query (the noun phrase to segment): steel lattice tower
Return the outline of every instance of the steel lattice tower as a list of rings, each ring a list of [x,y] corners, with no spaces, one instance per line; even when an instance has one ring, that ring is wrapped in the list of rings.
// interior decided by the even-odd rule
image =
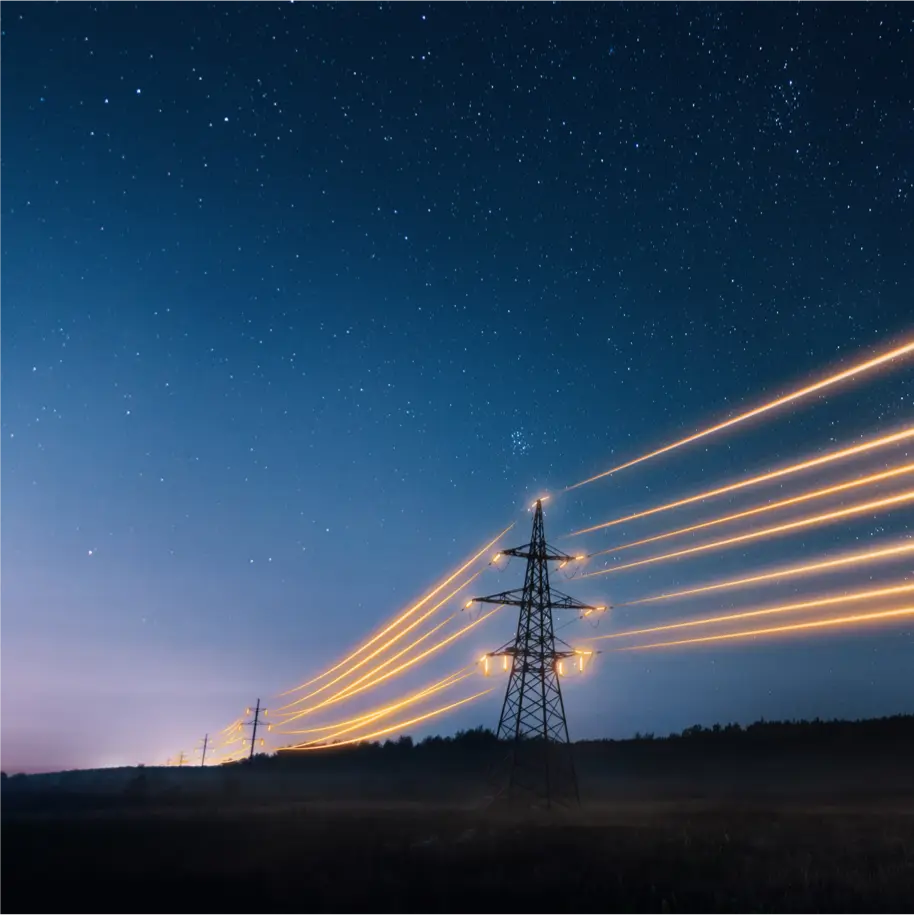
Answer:
[[[559,677],[560,664],[577,654],[566,645],[566,650],[557,650],[552,610],[577,610],[587,613],[604,609],[583,604],[550,587],[549,562],[567,563],[574,561],[573,557],[549,547],[545,538],[542,502],[537,500],[535,507],[531,539],[527,545],[502,551],[503,555],[527,559],[524,588],[478,598],[472,602],[519,606],[519,618],[514,640],[488,657],[511,658],[511,670],[497,730],[497,739],[512,743],[506,793],[508,802],[535,803],[539,801],[550,807],[557,803],[580,802]]]

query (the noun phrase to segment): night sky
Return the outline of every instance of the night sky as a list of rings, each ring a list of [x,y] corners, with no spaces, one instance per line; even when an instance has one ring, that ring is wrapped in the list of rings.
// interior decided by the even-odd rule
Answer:
[[[513,521],[506,547],[529,539],[529,502],[911,336],[914,325],[914,15],[909,4],[401,4],[6,3],[2,20],[2,736],[4,770],[160,762],[234,720],[247,706],[316,674]],[[565,683],[572,737],[613,736],[756,718],[862,716],[914,711],[911,623],[640,653],[603,653],[587,677]],[[898,462],[911,443],[771,488],[568,541],[568,531],[900,427],[914,416],[911,360],[546,503],[546,533],[558,548],[595,550]],[[580,599],[610,603],[891,540],[911,529],[909,506],[709,555],[558,585]],[[599,631],[911,577],[908,560],[680,604],[622,610]],[[515,621],[505,613],[383,693],[392,697],[441,676],[507,639]],[[416,735],[496,722],[503,682],[489,698],[415,730]],[[790,518],[912,487],[911,477],[798,509]],[[518,562],[473,584],[477,594],[521,586],[523,567]],[[579,622],[561,632],[572,640],[594,632]],[[447,698],[484,687],[471,679]]]

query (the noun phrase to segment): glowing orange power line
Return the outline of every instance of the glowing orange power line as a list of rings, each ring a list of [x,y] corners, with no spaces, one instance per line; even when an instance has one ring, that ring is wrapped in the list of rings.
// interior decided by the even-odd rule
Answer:
[[[819,391],[855,376],[862,374],[888,362],[905,356],[914,351],[914,340],[869,359],[777,398],[722,422],[686,437],[568,487],[564,491],[570,491],[685,445],[701,439]]]
[[[732,537],[617,566],[586,573],[582,578],[614,573],[642,566],[750,541],[773,535],[816,525],[862,513],[905,503],[914,500],[914,488],[903,493],[790,522]]]
[[[472,676],[472,672],[456,677],[451,677],[404,699],[397,703],[392,704],[380,710],[367,720],[352,724],[347,727],[343,727],[324,737],[314,739],[298,746],[303,748],[321,743],[328,743],[336,739],[368,725],[399,710],[422,700],[435,693],[450,688],[468,677]]]
[[[371,722],[389,711],[398,709],[403,705],[416,701],[434,691],[447,685],[452,685],[472,675],[472,669],[465,667],[436,682],[432,686],[424,688],[399,702],[376,709],[354,718],[325,725],[302,729],[291,730],[287,731],[283,730],[275,732],[284,735],[301,735],[332,731],[346,726]]]
[[[484,546],[451,575],[427,594],[419,601],[398,616],[382,630],[334,666],[308,681],[279,695],[283,696],[297,692],[326,677],[338,670],[371,646],[399,624],[417,611],[474,563],[508,532],[514,527],[513,522]]]
[[[658,648],[746,638],[820,628],[848,626],[858,623],[905,617],[914,615],[914,606],[896,609],[825,619],[754,630],[708,636],[615,649],[617,651],[635,651]]]
[[[567,536],[577,536],[681,507],[749,487],[762,484],[789,475],[909,439],[914,437],[914,426],[901,431],[829,453],[763,474],[707,491],[650,509],[618,518],[567,534]]]
[[[238,719],[222,730],[218,736],[223,738],[221,742],[217,744],[214,739],[213,751],[216,752],[238,741],[243,735],[243,724],[242,719]]]
[[[362,742],[386,735],[441,715],[477,699],[491,692],[491,688],[409,720],[397,723],[386,728],[345,741],[341,741],[337,743],[318,746],[309,746],[303,745],[284,748],[285,751],[302,750],[308,750],[312,751],[329,748],[337,748]]]
[[[327,699],[344,698],[350,689],[361,684],[381,671],[434,635],[459,615],[459,611],[457,611],[415,639],[396,653],[365,672],[362,676],[348,684],[342,686]],[[300,701],[285,708],[290,708],[304,700]],[[314,706],[318,708],[322,706]],[[290,718],[286,720],[294,720]]]
[[[914,541],[908,540],[892,546],[858,552],[828,560],[822,560],[797,566],[779,569],[746,577],[678,591],[665,593],[614,605],[618,607],[631,606],[677,598],[688,597],[712,591],[729,589],[762,582],[794,577],[837,568],[868,564],[879,560],[902,555],[914,552]]]
[[[341,687],[337,694],[344,697],[355,687],[370,679],[385,669],[438,632],[459,615],[461,611],[457,611],[400,650],[363,674],[361,677]]]
[[[504,607],[503,603],[495,607],[490,611],[424,651],[419,655],[405,662],[387,674],[371,680],[359,689],[354,689],[372,674],[380,671],[403,654],[402,652],[379,665],[359,679],[345,686],[341,692],[341,698],[345,699],[354,693],[373,686],[400,672],[405,670],[450,644]]]
[[[287,724],[334,702],[347,699],[386,680],[411,667],[440,650],[478,625],[486,620],[504,606],[499,604],[490,611],[413,658],[406,661],[391,670],[372,680],[358,685],[359,680],[339,692],[315,705],[297,712],[286,719],[283,723]]]
[[[630,543],[616,546],[588,554],[588,558],[615,553],[725,523],[780,509],[786,507],[888,479],[901,475],[914,472],[914,462],[867,476],[829,486],[776,502],[766,504],[750,509],[654,536]]]
[[[592,640],[617,639],[706,625],[712,625],[739,620],[805,609],[882,597],[895,594],[914,591],[914,584],[905,584],[844,594],[747,611],[736,612],[724,615],[689,620],[681,622],[625,631],[599,636],[592,637]]]
[[[472,575],[410,624],[396,633],[389,639],[359,661],[350,666],[331,680],[307,694],[281,707],[278,711],[283,711],[301,704],[314,696],[321,694],[334,685],[350,676],[384,651],[398,642],[462,590],[471,584],[481,574],[481,571]],[[402,651],[394,657],[402,656]],[[440,625],[430,632],[437,631]]]

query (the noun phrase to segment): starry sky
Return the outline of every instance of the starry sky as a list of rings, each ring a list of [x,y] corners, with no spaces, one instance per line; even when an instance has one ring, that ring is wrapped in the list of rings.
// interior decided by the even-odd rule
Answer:
[[[914,268],[914,16],[907,4],[597,4],[7,3],[2,16],[2,737],[5,770],[156,762],[226,725],[250,705],[317,673],[515,519],[505,546],[528,540],[531,501],[911,335]],[[620,736],[730,720],[913,712],[911,625],[659,652],[605,654],[565,691],[572,737]],[[910,362],[547,502],[546,533],[562,549],[596,549],[904,459],[904,446],[788,485],[640,526],[565,540],[568,531],[910,423],[914,376]],[[913,518],[909,507],[707,556],[559,585],[581,599],[611,603],[905,534]],[[912,575],[910,561],[752,593],[627,614],[624,625]],[[514,622],[501,615],[407,680],[420,686],[505,640]],[[499,692],[418,733],[497,723]],[[518,561],[477,583],[482,594],[522,584]],[[847,497],[848,503],[905,487],[897,482]]]

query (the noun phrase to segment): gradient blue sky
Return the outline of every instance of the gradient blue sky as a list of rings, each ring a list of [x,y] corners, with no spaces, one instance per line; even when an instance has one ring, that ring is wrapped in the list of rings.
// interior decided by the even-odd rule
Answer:
[[[912,332],[912,144],[911,13],[905,4],[883,5],[94,4],[4,3],[2,27],[2,751],[5,770],[159,761],[229,723],[250,703],[313,675],[515,518],[510,544],[527,540],[531,498],[606,468]],[[911,712],[911,627],[598,658],[590,677],[566,686],[572,736],[619,736],[718,721]],[[913,374],[909,363],[547,503],[546,532],[558,547],[568,530],[911,422]],[[583,599],[612,603],[737,572],[872,544],[910,531],[908,508],[770,542],[560,586]],[[911,576],[910,561],[847,574],[619,616],[625,624]],[[443,675],[507,638],[514,621],[503,616],[384,694]],[[619,531],[627,540],[775,496],[769,490]],[[496,723],[499,693],[417,733]],[[790,484],[798,489],[896,461],[907,451],[898,449]],[[479,582],[481,592],[521,585],[518,563]],[[617,542],[608,532],[585,539],[592,550]]]

